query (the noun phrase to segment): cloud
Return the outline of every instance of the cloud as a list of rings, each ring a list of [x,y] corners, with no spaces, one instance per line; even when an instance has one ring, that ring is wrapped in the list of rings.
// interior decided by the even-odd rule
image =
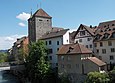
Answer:
[[[74,31],[77,31],[77,29],[72,29],[68,31],[71,33]]]
[[[30,17],[30,14],[28,13],[22,12],[22,13],[16,16],[16,18],[17,18],[23,21],[27,21]]]
[[[12,47],[14,42],[18,39],[16,38],[20,38],[26,35],[11,35],[13,36],[8,36],[0,37],[0,50],[3,50],[8,49]]]
[[[26,25],[24,23],[20,22],[18,25],[22,27],[25,27]]]

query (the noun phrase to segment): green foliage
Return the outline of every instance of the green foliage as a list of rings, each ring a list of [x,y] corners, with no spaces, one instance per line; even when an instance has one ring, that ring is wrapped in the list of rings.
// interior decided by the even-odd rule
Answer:
[[[90,72],[90,74],[89,72],[86,80],[86,83],[108,83],[110,81],[109,78],[108,74],[106,73],[93,72]]]
[[[29,46],[29,55],[26,60],[26,65],[27,71],[31,80],[41,80],[45,78],[48,74],[50,71],[50,67],[49,63],[46,58],[47,54],[46,50],[47,52],[47,50],[44,42],[40,40],[37,40],[39,41],[35,43],[31,43]]]
[[[67,75],[61,75],[60,78],[60,83],[71,83]]]
[[[115,81],[115,66],[113,70],[109,72],[109,75],[111,83],[114,83]]]
[[[7,62],[8,61],[8,57],[7,53],[0,52],[0,63],[3,62]]]

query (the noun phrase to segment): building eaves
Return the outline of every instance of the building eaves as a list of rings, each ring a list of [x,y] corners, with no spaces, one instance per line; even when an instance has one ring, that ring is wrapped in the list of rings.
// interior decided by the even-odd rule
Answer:
[[[42,40],[47,39],[58,37],[62,36],[70,29],[62,29],[64,30],[59,30],[51,32],[48,32],[43,35],[40,39],[44,39]]]

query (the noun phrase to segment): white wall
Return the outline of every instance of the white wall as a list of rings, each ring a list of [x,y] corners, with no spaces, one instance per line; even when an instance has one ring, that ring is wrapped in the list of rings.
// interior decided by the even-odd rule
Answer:
[[[79,38],[75,39],[74,43],[76,43],[78,40],[78,44],[79,43],[85,46],[85,48],[87,44],[88,45],[88,49],[92,50],[93,52],[94,48],[93,41],[93,37],[86,37],[82,38]],[[89,41],[86,40],[89,38],[91,38],[91,40]],[[79,42],[80,39],[82,39],[82,42]],[[90,45],[92,45],[92,48],[90,48]]]
[[[69,31],[67,31],[63,36],[63,44],[69,44]]]
[[[53,65],[55,65],[52,67],[55,67],[57,62],[58,62],[57,59],[57,55],[56,55],[58,50],[56,49],[60,48],[61,45],[65,44],[69,44],[69,36],[69,32],[66,32],[63,36],[59,37],[52,38],[46,39],[44,40],[47,41],[47,48],[49,49],[53,49],[53,53],[48,55],[48,56],[52,56],[52,60],[50,60],[52,64]],[[49,44],[49,40],[50,41],[52,42],[50,46]],[[59,45],[57,45],[57,41],[59,41]],[[68,42],[66,41],[67,39],[68,41]]]

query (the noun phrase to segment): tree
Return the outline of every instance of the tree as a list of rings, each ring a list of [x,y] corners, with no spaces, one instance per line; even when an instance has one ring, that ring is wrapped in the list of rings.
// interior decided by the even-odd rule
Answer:
[[[112,71],[109,72],[110,82],[113,83],[115,82],[115,66]]]
[[[7,62],[8,60],[8,54],[6,53],[0,52],[0,63],[3,62]]]
[[[110,81],[109,78],[108,74],[106,73],[93,72],[90,72],[90,74],[89,72],[86,80],[86,83],[108,83]]]
[[[43,83],[41,81],[46,78],[50,71],[50,66],[48,61],[46,57],[47,55],[47,50],[45,44],[42,40],[39,40],[35,43],[31,43],[29,46],[29,54],[26,60],[27,62],[26,63],[26,67],[29,77],[32,82],[33,83],[37,83],[38,82]]]

